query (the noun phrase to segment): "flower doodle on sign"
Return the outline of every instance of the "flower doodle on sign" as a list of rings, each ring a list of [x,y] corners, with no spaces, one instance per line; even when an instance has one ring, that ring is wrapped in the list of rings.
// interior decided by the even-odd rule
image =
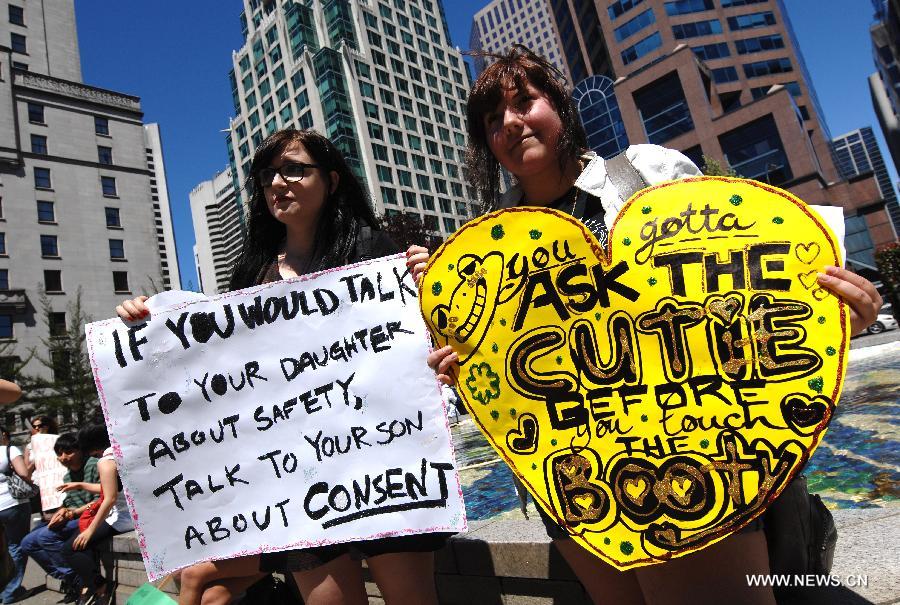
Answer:
[[[493,399],[497,399],[500,394],[500,379],[498,374],[492,370],[489,364],[485,363],[471,365],[469,372],[469,376],[464,383],[471,394],[472,398],[486,406]]]

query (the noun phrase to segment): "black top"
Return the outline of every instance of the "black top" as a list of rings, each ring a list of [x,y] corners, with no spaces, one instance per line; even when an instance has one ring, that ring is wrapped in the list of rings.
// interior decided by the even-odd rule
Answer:
[[[353,253],[348,257],[347,265],[362,261],[390,255],[401,251],[398,245],[382,230],[375,230],[370,227],[366,226],[361,228],[357,236],[357,242]],[[270,283],[284,279],[279,272],[277,258],[264,267],[256,281],[257,284]]]
[[[608,232],[605,221],[605,213],[600,198],[589,194],[573,186],[564,194],[549,204],[548,207],[571,215],[580,220],[597,239],[602,246],[607,246]]]

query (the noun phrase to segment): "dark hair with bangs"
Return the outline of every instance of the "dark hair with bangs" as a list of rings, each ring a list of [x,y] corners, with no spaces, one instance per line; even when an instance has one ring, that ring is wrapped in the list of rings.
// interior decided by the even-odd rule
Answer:
[[[369,202],[367,193],[338,150],[330,140],[313,130],[286,129],[274,133],[262,142],[255,152],[245,186],[250,196],[247,213],[247,230],[241,251],[232,269],[230,284],[232,290],[255,285],[264,268],[274,261],[286,236],[286,226],[274,218],[269,210],[258,174],[261,169],[269,167],[274,158],[280,154],[291,144],[297,142],[303,146],[326,177],[332,170],[338,174],[338,186],[326,199],[315,236],[312,261],[309,270],[314,271],[345,265],[356,246],[357,233],[364,224],[377,229],[377,222]]]
[[[503,54],[476,52],[467,54],[496,60],[477,79],[471,89],[467,103],[468,144],[466,163],[469,181],[479,192],[484,212],[496,209],[499,197],[500,164],[489,149],[483,118],[494,110],[503,97],[504,90],[511,87],[523,91],[528,83],[547,95],[560,118],[562,127],[556,150],[560,169],[565,170],[567,163],[583,154],[587,149],[586,135],[574,102],[562,83],[563,77],[557,68],[524,46],[517,44],[512,46]]]
[[[80,448],[77,434],[73,432],[61,434],[54,444],[54,450],[57,455],[60,455],[65,452],[72,452],[76,450],[80,450]]]

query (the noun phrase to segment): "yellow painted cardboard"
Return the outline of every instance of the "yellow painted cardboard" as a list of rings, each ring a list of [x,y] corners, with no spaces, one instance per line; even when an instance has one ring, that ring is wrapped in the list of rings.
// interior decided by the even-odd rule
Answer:
[[[754,181],[707,177],[665,183],[636,194],[618,216],[605,251],[579,221],[563,213],[541,208],[515,208],[489,214],[463,226],[431,258],[420,285],[422,312],[439,347],[450,343],[459,354],[458,391],[484,434],[545,511],[568,529],[582,546],[620,569],[656,563],[690,553],[724,538],[756,518],[804,465],[821,438],[841,391],[849,343],[849,316],[844,303],[816,284],[816,273],[826,265],[840,265],[839,248],[831,231],[805,204],[787,192]]]

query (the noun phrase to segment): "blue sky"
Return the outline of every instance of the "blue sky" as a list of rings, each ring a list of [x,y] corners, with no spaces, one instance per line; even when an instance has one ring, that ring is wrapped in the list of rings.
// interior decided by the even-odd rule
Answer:
[[[98,2],[94,0],[75,0],[84,81],[88,84],[141,97],[146,122],[160,123],[183,288],[197,288],[192,249],[194,242],[188,195],[192,188],[227,165],[223,132],[233,111],[227,75],[231,65],[231,53],[243,44],[238,17],[242,6],[238,0],[161,0],[139,2]],[[787,0],[789,15],[833,137],[864,126],[873,126],[884,154],[888,154],[872,108],[866,79],[874,70],[868,32],[872,19],[872,5],[867,0]],[[454,44],[467,50],[471,18],[486,2],[467,0],[445,0],[444,4]],[[898,180],[889,156],[885,158],[895,184]]]

